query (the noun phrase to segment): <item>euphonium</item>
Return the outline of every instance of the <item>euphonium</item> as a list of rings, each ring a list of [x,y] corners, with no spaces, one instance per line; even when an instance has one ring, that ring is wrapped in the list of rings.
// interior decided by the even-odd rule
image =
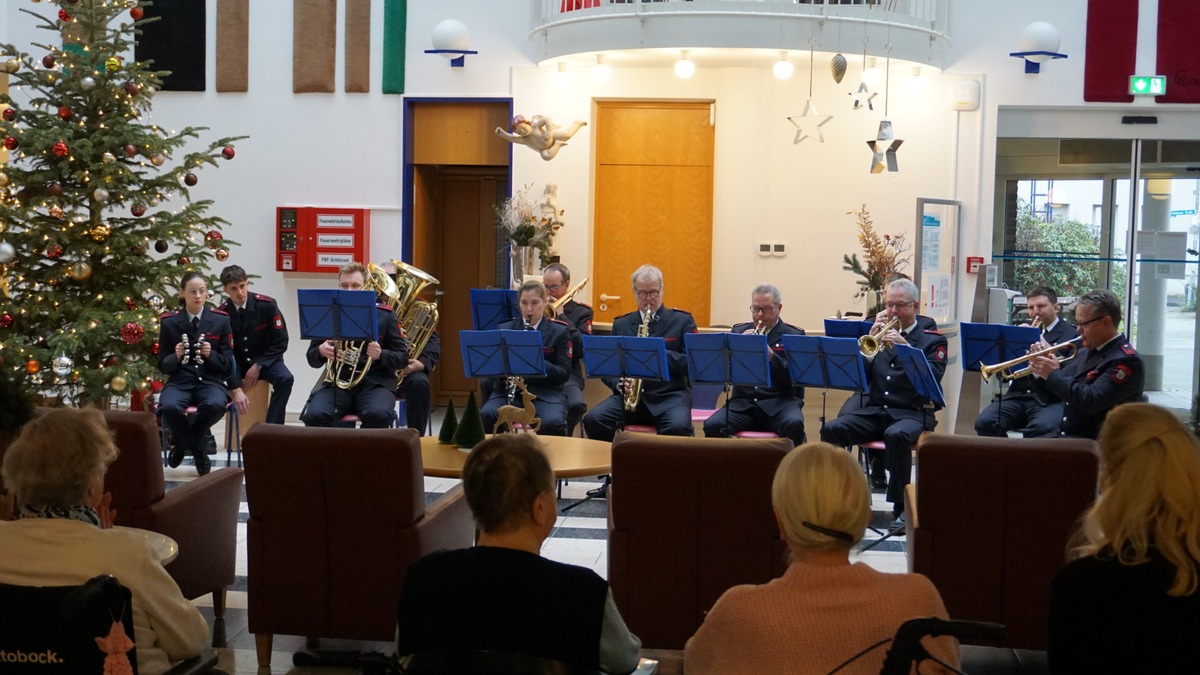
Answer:
[[[395,266],[397,277],[395,296],[391,298],[395,315],[404,335],[409,358],[416,359],[424,349],[436,328],[439,317],[439,311],[436,303],[420,299],[420,295],[429,287],[440,284],[439,280],[419,269],[393,258],[390,262]],[[397,385],[403,382],[404,377],[399,375]]]
[[[344,390],[352,389],[362,382],[371,366],[370,360],[366,358],[366,346],[369,341],[362,340],[356,341],[340,340],[335,343],[335,357],[327,362],[323,383],[332,383],[337,387]],[[396,284],[383,269],[373,263],[368,265],[368,277],[362,290],[375,290],[379,300],[385,300],[393,304],[398,295]]]
[[[998,375],[1000,379],[1009,381],[1022,378],[1032,374],[1032,370],[1029,366],[1013,372],[1012,367],[1030,361],[1035,357],[1052,355],[1060,364],[1071,360],[1076,356],[1081,337],[1076,337],[1066,342],[1029,353],[1021,357],[992,365],[980,365],[980,372],[985,382],[994,375]],[[1063,355],[1053,355],[1063,349],[1069,350]]]
[[[571,300],[574,296],[588,284],[590,278],[585,278],[574,286],[569,289],[563,296],[550,303],[547,303],[545,312],[547,317],[553,319],[557,317],[558,311],[561,307]]]
[[[875,356],[884,345],[880,338],[899,323],[899,317],[891,319],[878,331],[867,335],[859,336],[858,341],[861,355],[868,358]]]
[[[640,400],[642,385],[642,379],[638,378],[631,378],[624,399],[624,409],[631,412],[635,410]],[[651,306],[647,305],[644,312],[642,322],[637,332],[637,337],[648,337],[649,333],[649,327],[653,314],[653,310]]]

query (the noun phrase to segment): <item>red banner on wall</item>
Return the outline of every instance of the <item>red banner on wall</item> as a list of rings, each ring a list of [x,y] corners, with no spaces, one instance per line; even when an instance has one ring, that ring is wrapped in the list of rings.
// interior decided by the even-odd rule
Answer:
[[[1156,97],[1157,102],[1168,103],[1200,103],[1200,38],[1200,5],[1194,0],[1158,0],[1157,74],[1167,76],[1167,95]]]
[[[1138,0],[1088,0],[1088,9],[1085,51],[1084,100],[1091,102],[1130,102],[1134,99],[1128,92],[1129,77],[1135,74],[1138,24]],[[1181,4],[1195,0],[1180,0]],[[1160,0],[1160,13],[1162,4],[1165,0]]]

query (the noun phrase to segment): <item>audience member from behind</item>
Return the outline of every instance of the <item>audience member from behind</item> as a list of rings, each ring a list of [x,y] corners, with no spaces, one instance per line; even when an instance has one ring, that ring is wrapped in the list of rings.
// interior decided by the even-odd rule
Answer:
[[[481,650],[522,654],[563,662],[575,667],[626,674],[638,667],[640,640],[628,630],[615,605],[606,581],[590,570],[541,558],[540,547],[551,532],[557,517],[553,472],[534,435],[508,434],[491,437],[476,446],[466,460],[462,474],[466,498],[480,534],[474,548],[438,552],[425,556],[409,568],[399,603],[397,645],[400,656],[436,650]]]
[[[172,662],[199,655],[208,635],[207,622],[180,591],[144,538],[132,531],[112,528],[109,497],[102,493],[105,473],[119,452],[99,410],[55,409],[26,424],[18,438],[9,446],[0,471],[5,487],[14,494],[18,520],[0,524],[0,563],[0,583],[27,586],[67,586],[81,584],[100,574],[110,574],[131,591],[138,672],[142,675],[159,675],[169,669]]]
[[[1098,435],[1101,456],[1100,497],[1084,517],[1069,557],[1077,558],[1061,569],[1051,585],[1048,665],[1053,673],[1195,672],[1194,639],[1200,632],[1200,576],[1200,442],[1168,409],[1145,403],[1129,403],[1109,412]]]
[[[826,443],[809,443],[792,450],[781,462],[772,484],[772,501],[782,539],[787,543],[793,560],[784,575],[763,585],[736,585],[719,598],[685,648],[685,670],[690,675],[780,672],[826,674],[843,665],[838,674],[879,674],[891,639],[906,620],[922,617],[948,618],[942,600],[931,582],[921,575],[880,573],[862,562],[850,564],[849,551],[860,539],[871,517],[869,487],[861,470],[846,451]],[[922,644],[934,658],[956,668],[959,662],[956,641],[951,637],[924,638]],[[951,672],[931,660],[920,663],[921,674]]]

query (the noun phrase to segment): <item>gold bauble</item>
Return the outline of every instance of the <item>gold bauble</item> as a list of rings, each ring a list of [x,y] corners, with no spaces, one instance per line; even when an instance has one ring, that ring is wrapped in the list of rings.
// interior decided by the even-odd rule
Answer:
[[[101,243],[107,240],[111,234],[111,229],[109,226],[102,224],[98,224],[90,229],[89,234],[94,241]]]
[[[4,68],[7,73],[16,73],[19,69],[20,65],[20,61],[14,58],[6,61]]]
[[[110,381],[110,388],[115,392],[121,392],[125,390],[127,386],[127,382],[126,378],[120,375],[116,375]]]
[[[70,268],[69,274],[72,279],[77,282],[83,282],[90,278],[92,271],[92,266],[86,261],[75,262]]]
[[[64,211],[59,205],[55,205],[48,208],[48,213],[52,218],[60,219],[64,217]]]

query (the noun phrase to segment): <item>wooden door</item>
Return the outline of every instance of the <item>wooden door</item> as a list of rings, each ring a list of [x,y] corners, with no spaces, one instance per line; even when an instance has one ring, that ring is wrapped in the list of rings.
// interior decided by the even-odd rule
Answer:
[[[593,304],[597,322],[610,322],[616,317],[635,309],[637,303],[631,292],[630,274],[646,262],[658,266],[664,274],[664,305],[692,312],[698,325],[709,324],[711,292],[713,158],[714,136],[709,102],[682,103],[639,101],[635,102],[598,102],[596,118],[596,185],[593,242]],[[619,300],[602,300],[600,295],[619,296]]]

